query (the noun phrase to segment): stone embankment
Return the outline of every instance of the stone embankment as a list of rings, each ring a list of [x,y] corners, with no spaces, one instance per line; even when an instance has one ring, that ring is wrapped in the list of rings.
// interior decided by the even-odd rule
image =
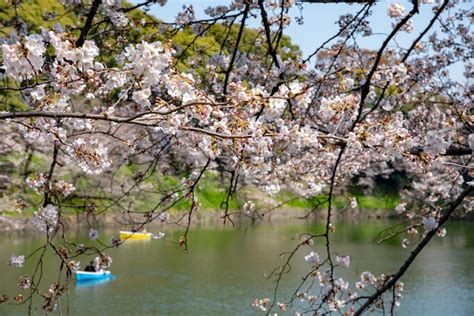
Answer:
[[[17,231],[24,231],[28,230],[31,226],[29,223],[28,219],[22,218],[13,217],[5,216],[0,216],[0,232]]]

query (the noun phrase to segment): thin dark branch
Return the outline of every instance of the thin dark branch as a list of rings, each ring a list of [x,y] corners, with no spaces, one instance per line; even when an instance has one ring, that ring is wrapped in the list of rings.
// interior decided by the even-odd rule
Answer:
[[[223,95],[227,94],[227,87],[228,83],[234,64],[237,54],[239,45],[242,37],[243,32],[245,28],[245,25],[249,10],[250,7],[248,3],[247,3],[245,7],[243,17],[241,22],[234,49],[228,68],[225,73],[225,77],[223,89]]]
[[[264,28],[267,45],[268,54],[272,57],[272,60],[276,67],[280,69],[280,65],[277,58],[276,51],[273,49],[270,26],[268,21],[268,17],[267,13],[265,9],[263,0],[259,0],[258,2],[259,8],[260,6],[261,17]]]
[[[470,186],[462,192],[459,196],[444,213],[438,222],[437,228],[430,231],[425,236],[415,249],[410,255],[405,262],[398,271],[384,286],[379,289],[356,311],[354,315],[360,315],[364,312],[385,292],[391,288],[396,285],[396,283],[405,273],[414,261],[424,248],[435,235],[437,231],[449,218],[456,209],[469,194],[474,191],[474,187]]]
[[[366,99],[369,94],[370,90],[371,81],[381,61],[383,53],[385,49],[393,38],[401,29],[413,16],[419,12],[418,7],[418,0],[413,0],[413,7],[411,11],[396,25],[392,31],[387,37],[382,44],[376,55],[374,63],[370,71],[367,76],[365,83],[361,86],[361,94],[359,107],[357,117],[354,122],[354,126],[360,120],[364,108],[364,104]]]
[[[436,12],[426,28],[422,31],[412,44],[402,59],[401,62],[405,62],[411,53],[414,48],[415,48],[417,44],[426,34],[429,31],[448,4],[450,0],[445,0],[443,3]]]
[[[84,43],[86,39],[88,33],[91,28],[93,20],[98,10],[100,4],[101,4],[102,0],[94,0],[94,1],[87,16],[86,22],[81,30],[81,33],[77,41],[76,40],[76,45],[77,47],[81,47]]]

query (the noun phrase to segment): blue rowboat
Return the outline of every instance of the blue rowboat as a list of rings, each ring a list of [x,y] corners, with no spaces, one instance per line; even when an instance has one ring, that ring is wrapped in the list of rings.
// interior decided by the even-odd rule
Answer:
[[[77,281],[84,280],[95,280],[106,279],[112,276],[110,271],[89,272],[87,272],[89,271],[77,271],[76,270],[75,275]]]
[[[107,278],[97,279],[86,279],[76,280],[76,289],[87,289],[101,286],[111,282],[116,279],[113,275],[109,275],[111,276]]]

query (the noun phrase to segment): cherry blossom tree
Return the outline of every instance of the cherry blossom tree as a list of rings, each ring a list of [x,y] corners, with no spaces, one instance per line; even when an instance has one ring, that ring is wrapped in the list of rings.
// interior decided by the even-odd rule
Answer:
[[[108,0],[63,0],[61,8],[77,17],[81,25],[62,24],[61,15],[50,12],[41,28],[34,28],[22,19],[23,1],[12,0],[10,24],[2,26],[1,62],[2,70],[0,87],[2,146],[27,158],[34,151],[47,157],[48,167],[12,180],[25,190],[37,194],[35,199],[16,201],[18,209],[33,208],[33,226],[45,236],[44,245],[35,251],[43,254],[50,249],[56,254],[59,278],[45,293],[40,287],[42,255],[31,274],[20,279],[20,288],[29,289],[27,297],[14,297],[17,302],[31,305],[35,296],[43,297],[45,313],[54,310],[82,256],[97,253],[96,266],[108,268],[113,260],[106,253],[109,248],[118,246],[124,241],[101,242],[101,248],[69,241],[63,211],[73,208],[86,214],[94,224],[98,216],[109,211],[122,212],[124,221],[140,228],[154,221],[182,224],[186,231],[175,244],[188,252],[190,238],[188,231],[201,204],[195,192],[205,173],[214,169],[226,174],[227,187],[221,220],[230,225],[238,217],[266,218],[279,208],[263,209],[248,201],[240,213],[230,211],[229,201],[244,185],[255,185],[268,194],[277,194],[283,187],[304,198],[325,197],[321,204],[308,212],[307,217],[326,208],[325,230],[320,233],[303,233],[296,248],[284,254],[285,262],[271,273],[276,283],[274,298],[257,299],[253,306],[268,313],[281,310],[308,311],[317,314],[336,312],[359,315],[369,310],[393,311],[400,303],[403,289],[402,276],[433,237],[446,235],[443,225],[455,211],[474,209],[472,152],[474,148],[472,92],[472,13],[456,1],[411,1],[405,4],[359,1],[356,12],[339,16],[339,31],[308,55],[303,57],[283,34],[292,21],[290,9],[298,4],[293,0],[235,0],[205,9],[206,18],[198,18],[192,5],[183,7],[172,22],[159,20],[147,13],[152,6],[166,6],[166,0],[142,1],[131,4]],[[404,235],[403,246],[414,248],[398,271],[382,276],[363,271],[360,281],[353,285],[338,276],[338,271],[349,267],[352,254],[336,255],[330,246],[329,235],[336,234],[334,218],[335,187],[344,187],[353,176],[386,165],[387,161],[410,174],[410,182],[396,210],[403,222],[390,231],[387,238]],[[385,6],[393,27],[376,50],[360,47],[360,40],[375,33],[369,19],[374,6]],[[305,260],[309,269],[291,298],[278,298],[279,283],[288,273],[294,260]],[[178,184],[159,188],[155,182],[178,169],[187,173]],[[416,30],[412,22],[422,6],[430,6],[432,14],[427,24]],[[155,202],[144,212],[134,211],[132,197],[150,195]],[[113,178],[124,164],[140,166],[123,184]],[[205,49],[196,43],[211,32],[217,32],[221,41]],[[168,211],[182,201],[189,205],[184,217],[170,219]],[[397,46],[396,37],[404,31],[417,34],[406,47]],[[32,255],[12,255],[10,265],[22,266]],[[463,76],[449,75],[453,65],[463,67]],[[88,236],[95,241],[99,233],[97,225],[92,224]],[[82,182],[95,189],[84,194],[76,189]],[[249,34],[246,27],[257,18],[259,27]],[[189,42],[182,43],[181,34],[191,34]],[[293,304],[302,299],[305,306]]]

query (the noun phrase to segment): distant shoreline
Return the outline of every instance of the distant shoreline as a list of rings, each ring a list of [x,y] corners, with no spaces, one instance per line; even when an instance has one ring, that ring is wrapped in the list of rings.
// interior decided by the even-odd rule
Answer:
[[[325,218],[327,213],[325,209],[310,213],[311,210],[303,209],[280,208],[264,215],[238,213],[234,210],[230,212],[232,221],[236,224],[266,222],[273,222],[278,223],[290,221],[312,221]],[[396,218],[394,212],[381,209],[349,209],[335,211],[334,220],[353,220],[376,219],[385,219]],[[22,216],[10,216],[0,215],[0,232],[23,231],[34,230],[30,217]],[[223,211],[207,210],[194,212],[191,222],[192,227],[201,226],[224,226]],[[133,225],[126,223],[121,213],[110,212],[110,213],[98,215],[96,226],[107,228],[129,228]],[[170,218],[164,223],[157,219],[146,226],[151,228],[172,227],[177,227],[176,222],[182,217],[181,226],[187,225],[187,212],[183,211],[177,211],[170,214]],[[92,226],[85,215],[67,215],[62,218],[64,224],[69,228],[79,228]],[[474,214],[468,214],[463,217],[458,216],[452,218],[456,220],[474,220]],[[134,216],[134,220],[139,221],[140,217]],[[227,225],[232,226],[228,219]]]

